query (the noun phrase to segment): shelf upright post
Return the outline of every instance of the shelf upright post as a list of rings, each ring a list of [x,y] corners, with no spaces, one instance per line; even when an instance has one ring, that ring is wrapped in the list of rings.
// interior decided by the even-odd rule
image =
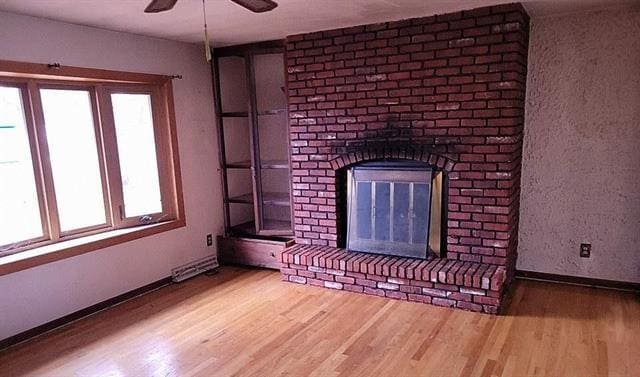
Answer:
[[[222,107],[221,89],[219,75],[219,58],[215,55],[210,64],[213,83],[214,97],[214,104],[216,116],[217,136],[219,149],[219,168],[222,187],[224,222],[224,232],[225,236],[228,236],[230,231],[230,211],[228,199],[229,195],[227,182],[228,180],[227,173],[224,129]]]
[[[261,179],[260,151],[256,93],[254,61],[254,51],[248,50],[245,54],[245,58],[246,80],[249,97],[248,111],[250,128],[251,158],[251,168],[254,202],[254,218],[257,235],[261,232],[263,223],[263,209]]]

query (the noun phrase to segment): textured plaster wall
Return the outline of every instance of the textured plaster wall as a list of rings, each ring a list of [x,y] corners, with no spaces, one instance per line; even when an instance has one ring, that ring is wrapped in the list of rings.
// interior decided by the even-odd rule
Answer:
[[[522,182],[518,269],[568,275],[636,282],[640,279],[640,11],[608,11],[532,20],[530,42]],[[579,245],[582,241],[593,244],[591,259],[579,258]]]

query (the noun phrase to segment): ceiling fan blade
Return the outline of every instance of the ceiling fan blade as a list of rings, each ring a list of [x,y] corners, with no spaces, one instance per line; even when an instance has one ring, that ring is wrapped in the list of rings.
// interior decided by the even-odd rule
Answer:
[[[173,8],[177,1],[178,0],[152,0],[149,4],[145,9],[144,12],[147,13],[157,13],[167,11]]]
[[[270,11],[277,7],[278,5],[277,3],[271,0],[230,0],[235,3],[253,12],[257,13],[261,13],[265,12]]]

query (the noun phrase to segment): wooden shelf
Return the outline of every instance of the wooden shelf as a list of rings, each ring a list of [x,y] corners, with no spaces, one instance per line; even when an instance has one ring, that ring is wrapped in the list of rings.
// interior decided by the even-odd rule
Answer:
[[[255,222],[252,221],[233,226],[231,228],[232,233],[239,235],[266,235],[264,236],[273,235],[292,235],[292,230],[290,221],[285,221],[269,219],[265,219],[263,225],[263,231],[257,233],[256,231]]]
[[[287,160],[264,160],[261,164],[262,169],[288,169],[289,165]],[[232,169],[247,169],[252,167],[251,161],[247,160],[245,161],[231,162],[226,164],[225,168]]]
[[[289,193],[281,192],[262,192],[262,198],[263,204],[283,206],[290,206],[290,200]],[[229,203],[234,203],[253,204],[253,194],[244,194],[234,197],[230,197],[228,200]]]
[[[242,117],[240,118],[248,117],[248,113],[246,112],[223,112],[221,113],[222,117]]]
[[[263,203],[266,204],[282,206],[290,206],[290,198],[289,193],[283,192],[263,192],[262,195]]]
[[[275,115],[284,114],[286,113],[286,109],[284,108],[280,109],[271,109],[260,111],[258,113],[259,116],[268,115]]]
[[[267,231],[276,231],[283,232],[283,231],[287,232],[292,233],[291,230],[292,229],[290,221],[275,220],[271,219],[266,219],[263,225],[264,225],[264,230]]]
[[[284,114],[286,113],[286,109],[269,109],[267,110],[260,111],[257,113],[259,116]],[[223,117],[240,117],[244,118],[249,116],[249,112],[222,112],[221,115]]]
[[[249,193],[250,194],[245,194],[228,198],[227,202],[232,203],[249,204],[253,204],[253,194]]]
[[[233,234],[255,235],[256,233],[255,222],[251,221],[249,222],[248,222],[233,226],[231,226],[231,230]]]
[[[261,167],[264,169],[287,169],[289,168],[289,164],[287,160],[265,160],[261,162]]]
[[[247,160],[246,161],[230,162],[226,164],[225,168],[230,169],[246,169],[251,168],[251,161]]]

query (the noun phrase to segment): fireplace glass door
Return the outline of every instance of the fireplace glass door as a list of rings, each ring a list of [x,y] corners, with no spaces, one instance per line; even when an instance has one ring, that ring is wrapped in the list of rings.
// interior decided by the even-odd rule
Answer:
[[[350,169],[348,181],[348,229],[347,246],[349,250],[419,258],[427,258],[428,251],[434,176],[435,172],[428,167],[411,162],[399,163],[373,163],[363,164]]]

